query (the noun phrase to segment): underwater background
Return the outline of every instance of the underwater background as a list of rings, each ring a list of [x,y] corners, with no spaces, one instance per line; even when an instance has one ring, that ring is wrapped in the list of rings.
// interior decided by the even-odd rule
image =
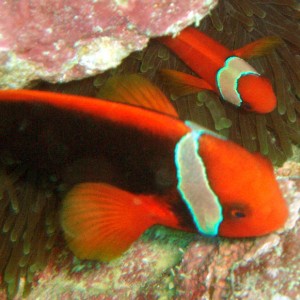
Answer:
[[[183,120],[189,119],[216,131],[252,151],[258,151],[270,158],[277,169],[278,181],[290,208],[290,218],[282,230],[261,238],[230,240],[220,238],[210,239],[196,235],[173,231],[162,227],[154,228],[145,233],[121,258],[108,264],[78,260],[66,249],[59,225],[58,215],[64,183],[59,181],[46,170],[42,172],[23,162],[16,161],[9,149],[1,151],[0,168],[0,196],[2,204],[0,208],[1,233],[0,238],[1,299],[9,298],[21,299],[23,294],[26,299],[133,299],[254,299],[296,299],[300,296],[299,276],[300,258],[299,253],[300,243],[299,220],[300,196],[300,151],[300,38],[300,10],[298,1],[220,1],[215,9],[197,27],[231,49],[235,49],[263,36],[279,35],[285,42],[268,56],[251,60],[252,65],[273,81],[278,101],[278,108],[268,115],[260,115],[239,110],[223,102],[214,94],[207,92],[174,100],[174,104]],[[114,74],[141,73],[154,82],[168,94],[157,73],[160,68],[170,68],[193,74],[177,57],[156,41],[151,41],[143,51],[133,53],[116,68],[94,77],[63,84],[35,83],[34,89],[48,90],[95,97],[107,79]],[[64,156],[62,145],[54,141],[49,155],[58,160]],[[0,132],[5,132],[9,121],[1,117]]]

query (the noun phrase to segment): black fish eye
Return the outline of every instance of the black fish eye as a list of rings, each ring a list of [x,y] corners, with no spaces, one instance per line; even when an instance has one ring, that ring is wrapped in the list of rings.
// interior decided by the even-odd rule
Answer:
[[[233,209],[232,211],[231,209],[231,213],[232,217],[238,218],[242,218],[246,217],[246,214],[242,211],[237,209]]]
[[[251,111],[252,110],[252,106],[248,103],[243,101],[242,104],[242,108],[248,111]]]

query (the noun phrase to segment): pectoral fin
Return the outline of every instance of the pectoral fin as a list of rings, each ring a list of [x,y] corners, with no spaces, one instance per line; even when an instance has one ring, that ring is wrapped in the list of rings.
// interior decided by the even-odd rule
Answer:
[[[165,83],[169,89],[171,94],[176,98],[183,96],[192,94],[197,93],[204,90],[209,90],[214,91],[214,89],[204,80],[198,77],[190,75],[186,73],[168,69],[163,69],[159,72],[162,74]]]
[[[63,201],[61,213],[61,223],[68,246],[77,257],[81,259],[108,261],[118,257],[131,246],[134,241],[138,239],[143,232],[155,224],[160,224],[173,227],[178,227],[178,221],[176,217],[162,201],[157,201],[155,197],[151,195],[136,195],[113,186],[103,183],[82,183],[75,186],[67,195]]]

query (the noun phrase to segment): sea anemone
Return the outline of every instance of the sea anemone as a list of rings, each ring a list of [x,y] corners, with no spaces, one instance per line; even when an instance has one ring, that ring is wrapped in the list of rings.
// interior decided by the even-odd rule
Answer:
[[[25,279],[24,296],[30,291],[34,274],[39,271],[43,270],[47,262],[48,256],[56,239],[58,231],[57,209],[58,201],[52,190],[56,184],[54,180],[38,171],[25,164],[17,162],[8,153],[1,153],[2,160],[0,164],[0,197],[1,201],[0,214],[1,225],[0,240],[0,269],[2,280],[1,286],[6,288],[8,297],[11,298],[17,293],[21,277]]]

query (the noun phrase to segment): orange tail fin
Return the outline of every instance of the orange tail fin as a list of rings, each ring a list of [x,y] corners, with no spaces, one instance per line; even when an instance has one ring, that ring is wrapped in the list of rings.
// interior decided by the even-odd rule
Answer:
[[[163,69],[159,71],[162,75],[165,83],[168,87],[172,95],[176,98],[187,95],[197,93],[204,90],[209,90],[214,91],[214,89],[204,80],[198,77],[194,76],[181,72],[167,69]]]
[[[153,196],[137,195],[122,190],[107,184],[99,183],[83,183],[74,187],[68,194],[64,200],[61,215],[61,221],[62,225],[68,245],[78,258],[85,259],[108,261],[119,256],[130,247],[131,244],[147,229],[155,224],[159,224],[172,227],[178,227],[178,221],[176,217],[173,213],[162,200],[158,201]]]

